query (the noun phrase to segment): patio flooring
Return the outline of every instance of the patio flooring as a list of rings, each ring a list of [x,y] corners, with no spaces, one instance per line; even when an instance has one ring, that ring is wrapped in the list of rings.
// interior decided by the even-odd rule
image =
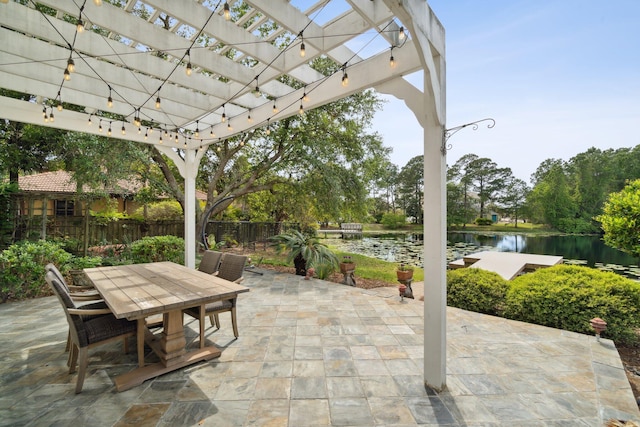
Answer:
[[[615,346],[608,340],[597,341],[594,337],[448,308],[447,315],[447,390],[438,393],[425,389],[423,378],[423,303],[413,300],[399,301],[396,288],[362,290],[315,279],[308,281],[293,275],[266,271],[263,276],[247,273],[244,283],[252,292],[240,295],[238,304],[239,338],[234,341],[228,313],[221,314],[222,330],[207,329],[207,338],[224,348],[220,359],[200,363],[148,381],[137,387],[120,393],[114,390],[113,377],[136,367],[136,353],[123,354],[121,342],[90,350],[89,369],[82,394],[74,395],[75,375],[67,375],[65,347],[67,327],[62,308],[54,297],[0,305],[0,338],[3,344],[0,359],[0,425],[147,426],[417,426],[603,426],[608,419],[640,421],[640,414]],[[197,348],[197,322],[186,316],[189,344]]]

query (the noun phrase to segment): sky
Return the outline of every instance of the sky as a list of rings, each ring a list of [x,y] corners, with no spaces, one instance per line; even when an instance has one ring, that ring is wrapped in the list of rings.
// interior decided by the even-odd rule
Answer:
[[[545,159],[568,159],[593,147],[604,150],[640,145],[640,0],[611,0],[606,2],[591,0],[429,0],[429,4],[446,31],[447,95],[447,129],[485,118],[493,118],[497,124],[491,130],[482,125],[476,130],[465,128],[449,139],[452,148],[447,154],[447,164],[452,165],[462,156],[470,153],[489,158],[500,167],[510,167],[515,177],[527,181]],[[401,168],[412,158],[423,154],[423,132],[412,113],[401,101],[385,96],[388,101],[374,119],[373,129],[383,135],[385,146],[392,147],[391,161]],[[406,78],[421,89],[423,77],[421,72]]]

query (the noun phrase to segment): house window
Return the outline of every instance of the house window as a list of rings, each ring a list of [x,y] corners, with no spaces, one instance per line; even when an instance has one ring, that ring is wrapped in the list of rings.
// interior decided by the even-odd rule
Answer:
[[[55,216],[74,216],[74,201],[70,200],[55,200]]]

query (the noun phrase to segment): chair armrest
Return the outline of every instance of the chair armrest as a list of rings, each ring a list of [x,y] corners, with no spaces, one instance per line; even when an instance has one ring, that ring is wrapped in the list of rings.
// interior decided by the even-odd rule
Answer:
[[[102,297],[99,293],[93,294],[84,295],[81,293],[69,293],[70,297],[75,301],[93,301],[102,299]]]
[[[70,292],[78,292],[91,291],[89,290],[95,291],[96,289],[92,286],[83,286],[69,285],[68,287]]]
[[[72,315],[93,315],[108,314],[112,314],[112,313],[110,309],[106,308],[107,309],[67,309],[68,313]]]
[[[239,278],[232,282],[235,283],[240,284],[244,279],[244,277],[241,277]]]

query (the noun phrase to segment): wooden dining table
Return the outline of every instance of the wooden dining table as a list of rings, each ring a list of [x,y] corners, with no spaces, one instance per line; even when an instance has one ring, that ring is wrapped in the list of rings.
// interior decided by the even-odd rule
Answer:
[[[221,356],[221,351],[214,345],[187,351],[183,319],[183,310],[212,302],[236,298],[238,294],[249,291],[249,288],[215,276],[171,262],[150,263],[89,268],[83,270],[116,317],[138,321],[137,343],[138,342],[139,367],[115,378],[116,390],[123,391],[141,384],[146,380],[200,361]],[[156,315],[162,315],[162,332],[154,334],[146,325],[145,319]],[[158,356],[161,362],[145,365],[143,352],[145,342]]]

